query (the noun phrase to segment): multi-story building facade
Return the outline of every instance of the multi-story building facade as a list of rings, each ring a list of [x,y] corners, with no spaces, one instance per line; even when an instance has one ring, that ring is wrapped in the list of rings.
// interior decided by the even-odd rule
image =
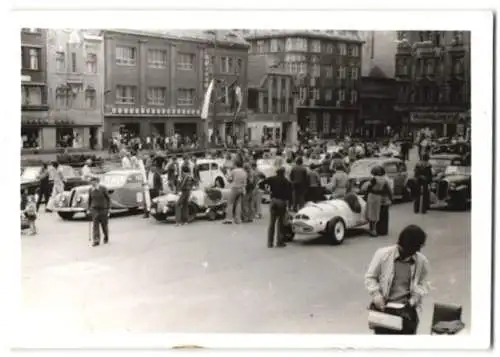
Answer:
[[[45,48],[46,34],[46,30],[38,28],[22,28],[21,33],[21,90],[22,94],[21,113],[21,129],[22,147],[24,150],[42,148],[49,138],[47,137],[48,113],[47,96],[46,73],[46,53]]]
[[[103,104],[102,100],[104,92],[104,52],[103,39],[98,30],[49,29],[47,33],[47,72],[48,98],[50,106],[49,115],[49,126],[46,130],[48,139],[45,143],[45,148],[50,149],[57,147],[69,147],[78,149],[87,148],[99,148],[102,144]]]
[[[397,93],[396,80],[387,76],[378,66],[373,66],[367,76],[362,76],[360,94],[362,136],[374,138],[385,136],[390,134],[393,126],[397,125],[394,109],[396,102]]]
[[[324,137],[351,134],[358,130],[358,123],[359,111],[358,98],[359,82],[361,74],[361,49],[363,42],[359,36],[358,31],[280,30],[259,31],[246,32],[245,39],[251,43],[250,56],[263,56],[275,62],[273,66],[294,76],[294,92],[296,96],[296,109],[298,125],[301,131],[308,131]]]
[[[296,142],[297,135],[296,105],[294,91],[295,83],[293,74],[272,67],[268,60],[265,56],[253,56],[249,59],[248,72],[248,105],[247,134],[251,143],[261,143],[265,140],[269,140],[291,144]]]
[[[422,128],[428,128],[443,136],[458,134],[463,134],[470,123],[470,32],[460,31],[399,31],[398,36],[398,44],[396,56],[396,78],[398,82],[398,97],[396,109],[400,119],[399,129],[404,132],[412,132]]]
[[[227,123],[240,123],[242,134],[244,130],[244,120],[246,109],[246,70],[248,55],[248,44],[239,36],[228,31],[147,31],[125,30],[105,30],[104,37],[106,58],[105,83],[106,92],[105,101],[105,138],[109,140],[113,136],[124,131],[143,138],[149,136],[169,136],[177,133],[184,136],[203,138],[206,134],[200,115],[204,94],[212,78],[218,80],[213,98],[219,99],[216,104],[210,107],[209,119],[210,125],[209,131],[216,130],[224,137]],[[240,120],[236,120],[230,109],[229,87],[236,82],[241,88],[245,100],[242,104]]]

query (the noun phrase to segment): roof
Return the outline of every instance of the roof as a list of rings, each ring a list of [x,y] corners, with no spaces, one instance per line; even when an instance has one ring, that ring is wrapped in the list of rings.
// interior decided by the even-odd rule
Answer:
[[[253,55],[248,57],[248,72],[247,70],[248,86],[251,87],[261,87],[266,77],[271,74],[279,75],[284,76],[293,76],[289,73],[284,71],[277,67],[276,61],[267,55]]]
[[[385,73],[379,66],[375,65],[374,65],[369,72],[368,77],[383,78],[388,78],[388,77]]]
[[[302,37],[331,40],[339,40],[349,42],[364,43],[360,36],[359,31],[324,30],[305,30],[290,29],[286,30],[254,30],[246,31],[242,30],[243,36],[248,40],[254,40],[271,38],[294,37]]]
[[[224,45],[231,46],[235,45],[247,48],[250,46],[249,45],[240,33],[229,30],[208,30],[198,29],[190,30],[186,29],[180,30],[151,30],[129,29],[108,29],[107,32],[126,34],[175,40],[188,41],[202,43],[213,43],[216,39],[218,45]]]

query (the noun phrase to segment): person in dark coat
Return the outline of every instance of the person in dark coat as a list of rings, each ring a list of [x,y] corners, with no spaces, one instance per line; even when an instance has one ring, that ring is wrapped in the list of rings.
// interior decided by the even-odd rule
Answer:
[[[302,157],[298,157],[296,161],[296,165],[291,169],[290,177],[293,187],[293,199],[292,210],[296,212],[304,206],[305,202],[305,196],[307,192],[309,184],[309,177],[307,169],[303,165],[303,161]]]
[[[387,176],[383,167],[381,167],[381,174],[383,174],[387,182],[382,192],[379,219],[376,224],[376,232],[378,236],[387,236],[389,232],[389,208],[392,202],[393,190],[390,183],[390,179]]]
[[[278,224],[278,228],[276,244],[277,247],[285,247],[286,245],[284,239],[284,224],[287,213],[287,204],[292,198],[292,184],[285,178],[285,170],[283,167],[279,167],[276,172],[276,175],[268,178],[259,183],[259,187],[262,189],[267,186],[269,186],[271,199],[270,208],[270,218],[267,237],[268,239],[268,248],[273,248],[275,237],[276,224]]]
[[[156,166],[152,168],[153,173],[153,177],[152,181],[153,185],[150,189],[150,196],[151,200],[163,194],[164,189],[163,186],[163,180],[161,176],[161,167]]]
[[[49,201],[51,193],[50,191],[49,182],[49,177],[48,164],[44,163],[41,170],[38,178],[39,178],[40,182],[38,192],[38,198],[36,206],[38,212],[43,199],[44,204],[47,205]]]
[[[183,164],[182,168],[181,175],[178,188],[179,193],[179,197],[176,204],[176,226],[183,225],[188,223],[189,217],[189,197],[190,199],[192,189],[194,185],[194,180],[191,174],[189,166],[184,166]]]
[[[94,247],[100,245],[100,228],[101,226],[104,236],[103,243],[106,244],[109,240],[109,235],[108,226],[110,203],[110,197],[106,187],[99,184],[99,177],[92,177],[91,182],[92,186],[89,191],[89,196],[88,203],[92,219],[93,229],[93,241],[92,246]]]
[[[432,166],[429,162],[429,156],[426,152],[422,156],[422,160],[417,163],[414,169],[415,188],[414,197],[414,212],[417,213],[421,212],[422,214],[426,213],[430,205],[429,186],[432,180]]]

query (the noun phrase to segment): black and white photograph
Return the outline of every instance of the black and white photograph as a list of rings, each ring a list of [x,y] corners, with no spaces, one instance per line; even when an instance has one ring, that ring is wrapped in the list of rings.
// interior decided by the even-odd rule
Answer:
[[[492,227],[492,16],[487,12],[442,14],[419,12],[385,13],[387,21],[354,12],[311,12],[302,23],[294,21],[304,13],[248,12],[244,19],[238,11],[192,15],[188,12],[140,14],[136,22],[85,13],[58,17],[59,21],[36,20],[36,12],[17,13],[16,61],[10,74],[21,87],[20,105],[14,100],[8,140],[20,142],[20,214],[10,220],[20,219],[21,229],[13,228],[10,240],[17,248],[19,272],[15,332],[16,348],[136,347],[185,345],[221,348],[357,347],[434,348],[489,348],[491,323]],[[146,335],[166,335],[162,342],[151,342]],[[404,335],[389,339],[377,335]],[[140,334],[143,342],[132,342]]]

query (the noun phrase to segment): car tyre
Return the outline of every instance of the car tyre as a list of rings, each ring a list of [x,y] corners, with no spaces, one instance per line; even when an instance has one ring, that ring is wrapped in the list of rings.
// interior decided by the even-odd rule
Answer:
[[[215,181],[215,187],[220,188],[224,188],[225,184],[224,185],[224,181],[221,177],[217,177]]]
[[[152,214],[153,218],[158,221],[161,222],[163,222],[167,220],[167,215],[164,213],[154,213],[156,214]]]
[[[189,203],[188,208],[188,215],[187,219],[188,223],[189,223],[193,222],[196,218],[196,217],[198,210],[197,206],[193,203]]]
[[[345,231],[346,229],[344,221],[339,217],[335,217],[330,221],[328,222],[327,231],[328,236],[330,241],[332,245],[339,245],[343,243],[345,236]]]
[[[64,220],[71,220],[73,218],[74,214],[73,212],[58,212],[58,215]]]
[[[215,221],[217,218],[217,212],[214,210],[209,210],[208,214],[207,212],[207,217],[209,221]]]

